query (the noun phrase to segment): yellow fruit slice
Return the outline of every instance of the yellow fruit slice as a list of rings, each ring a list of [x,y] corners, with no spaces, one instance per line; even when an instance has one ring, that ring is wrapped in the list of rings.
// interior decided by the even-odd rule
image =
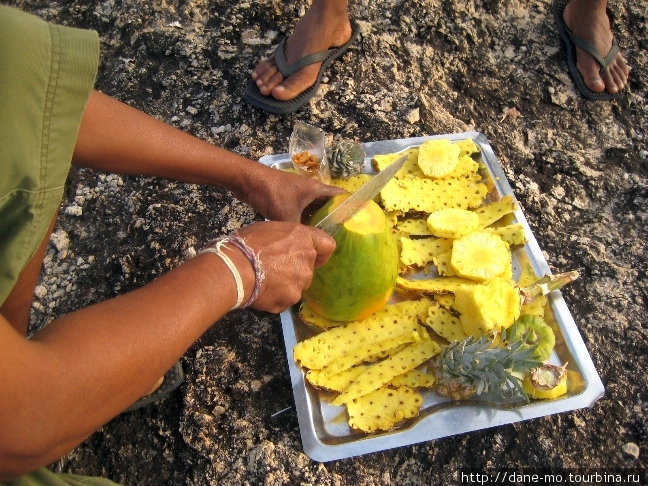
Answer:
[[[499,235],[506,243],[512,246],[520,246],[525,244],[526,239],[523,226],[519,222],[514,224],[498,227],[489,227],[484,229],[484,231]]]
[[[435,379],[434,375],[415,369],[395,377],[388,383],[389,386],[396,387],[406,386],[413,389],[422,388],[430,388],[434,385]]]
[[[463,331],[466,335],[478,338],[482,335],[494,330],[499,332],[503,328],[510,327],[520,314],[520,296],[518,290],[507,281],[497,277],[478,285],[459,287],[455,293],[454,309],[460,313],[460,320]]]
[[[509,195],[505,195],[500,200],[489,203],[474,210],[479,218],[479,226],[483,228],[491,225],[505,216],[514,212],[517,208],[517,204],[513,197]]]
[[[418,292],[424,294],[451,293],[456,291],[458,287],[465,286],[476,285],[476,283],[472,280],[459,277],[441,277],[426,279],[412,280],[401,277],[397,277],[396,284],[398,288],[409,291]]]
[[[452,241],[445,239],[432,238],[414,239],[405,237],[401,237],[400,241],[401,247],[400,259],[405,265],[423,267],[433,260],[434,256],[447,252],[451,249]]]
[[[461,148],[458,144],[454,144],[448,139],[437,139],[424,142],[419,148],[418,165],[422,172],[427,176],[434,178],[441,178],[447,176],[456,168],[458,161]]]
[[[565,367],[548,364],[543,364],[542,366],[532,369],[525,377],[523,381],[523,387],[531,399],[554,399],[567,393],[567,373]]]
[[[403,350],[376,364],[369,366],[367,370],[353,381],[347,388],[330,403],[335,406],[346,404],[375,390],[385,385],[395,377],[416,368],[429,359],[440,352],[440,346],[430,338],[424,329],[421,333],[421,340],[417,343],[406,346]]]
[[[474,232],[453,241],[451,264],[457,275],[478,281],[484,281],[494,277],[504,275],[511,270],[511,254],[508,246],[498,235],[488,232]]]
[[[487,186],[482,182],[480,174],[473,174],[472,176],[455,179],[433,179],[425,177],[414,177],[398,179],[393,179],[380,191],[380,196],[383,206],[387,211],[416,212],[432,213],[433,211],[447,207],[476,208],[481,205],[488,192]]]
[[[428,228],[433,235],[442,238],[459,238],[468,234],[477,229],[479,222],[479,217],[475,212],[459,208],[446,208],[435,211],[428,216],[427,223]]]
[[[460,147],[460,156],[469,156],[475,153],[480,152],[480,148],[472,139],[468,138],[469,139],[464,139],[453,142]]]
[[[460,320],[447,310],[441,307],[435,306],[430,306],[428,313],[428,317],[425,322],[426,325],[436,332],[436,333],[450,342],[455,341],[459,341],[467,337],[463,330]]]

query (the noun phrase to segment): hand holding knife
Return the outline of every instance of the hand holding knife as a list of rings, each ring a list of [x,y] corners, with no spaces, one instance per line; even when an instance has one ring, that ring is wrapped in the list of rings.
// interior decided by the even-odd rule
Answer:
[[[398,171],[409,157],[405,154],[380,172],[362,186],[330,213],[314,226],[322,230],[331,236],[335,235],[346,221],[350,218],[367,202],[371,200],[379,193]]]

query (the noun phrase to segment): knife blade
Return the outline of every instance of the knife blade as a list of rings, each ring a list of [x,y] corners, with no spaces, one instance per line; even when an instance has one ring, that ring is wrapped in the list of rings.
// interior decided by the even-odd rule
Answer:
[[[355,192],[330,213],[314,226],[322,230],[333,237],[341,228],[343,223],[356,213],[364,204],[375,197],[386,184],[387,184],[403,165],[408,158],[407,154],[392,163],[363,185]]]

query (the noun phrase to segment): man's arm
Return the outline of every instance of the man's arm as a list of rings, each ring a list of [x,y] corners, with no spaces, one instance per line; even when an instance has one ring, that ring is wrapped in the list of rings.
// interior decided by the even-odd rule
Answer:
[[[144,287],[107,301],[92,305],[54,320],[30,339],[25,339],[0,314],[0,480],[19,475],[51,462],[70,450],[101,426],[149,391],[158,378],[165,373],[204,331],[221,318],[237,301],[237,290],[231,272],[218,256],[206,252],[186,262]],[[261,253],[264,277],[254,308],[277,313],[299,300],[302,290],[310,285],[314,266],[324,263],[335,247],[334,240],[319,230],[291,222],[261,222],[237,232],[257,254]],[[243,253],[232,247],[226,250],[242,277],[245,303],[254,289],[255,274],[251,264]]]
[[[206,253],[188,262],[141,289],[69,314],[55,320],[30,340],[18,334],[4,318],[0,316],[0,428],[0,480],[6,475],[24,473],[53,461],[71,449],[150,389],[153,385],[209,326],[220,318],[236,302],[236,289],[229,271],[218,257]],[[232,255],[244,277],[246,292],[250,291],[254,278],[252,268],[242,255]]]
[[[299,221],[302,211],[316,199],[329,197],[344,191],[307,178],[269,168],[261,164],[201,140],[94,90],[90,97],[84,113],[74,154],[75,164],[107,172],[127,174],[156,176],[193,183],[221,186],[231,190],[237,198],[251,205],[268,219]]]

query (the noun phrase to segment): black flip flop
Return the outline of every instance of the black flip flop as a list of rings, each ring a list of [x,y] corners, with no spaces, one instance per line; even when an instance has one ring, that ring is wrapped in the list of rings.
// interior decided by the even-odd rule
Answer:
[[[601,67],[601,71],[605,70],[616,57],[619,51],[619,46],[615,38],[612,47],[605,57],[601,56],[592,43],[573,33],[565,24],[563,18],[563,12],[570,0],[554,0],[553,5],[553,13],[557,28],[566,47],[567,51],[567,59],[570,73],[577,89],[584,97],[594,100],[612,100],[622,98],[625,94],[625,88],[618,93],[613,94],[606,91],[599,93],[594,92],[587,87],[580,72],[577,67],[576,60],[576,46],[586,51],[598,62]]]
[[[336,59],[349,49],[359,35],[359,25],[351,20],[352,32],[351,39],[341,46],[306,56],[291,65],[287,65],[284,54],[284,44],[286,39],[281,40],[274,53],[275,62],[284,79],[308,65],[320,62],[322,63],[315,83],[291,100],[283,101],[277,100],[271,96],[263,96],[253,80],[249,82],[243,95],[247,102],[256,107],[275,114],[288,114],[297,110],[309,101],[316,93],[320,85],[325,69]]]
[[[177,389],[184,380],[184,373],[180,362],[176,362],[174,366],[165,374],[162,384],[154,392],[139,399],[123,412],[130,412],[146,406],[154,402],[158,401],[167,396],[176,389]]]

